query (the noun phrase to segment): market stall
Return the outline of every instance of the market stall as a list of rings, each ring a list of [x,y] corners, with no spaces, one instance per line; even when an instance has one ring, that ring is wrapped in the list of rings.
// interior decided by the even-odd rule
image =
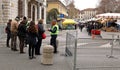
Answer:
[[[102,13],[104,14],[99,14],[95,16],[98,18],[112,18],[119,19],[120,17],[120,13]]]
[[[118,20],[120,19],[120,13],[103,13],[105,14],[100,14],[95,16],[97,17],[101,18],[100,17],[104,19],[102,21],[101,19],[101,24],[103,24],[103,28],[102,26],[100,34],[103,39],[111,39],[120,37],[120,31],[118,26],[117,21]],[[113,36],[114,36],[114,37],[113,38]]]
[[[76,27],[77,22],[72,19],[64,19],[64,21],[62,23],[63,29],[69,29],[70,30],[71,29],[75,29]]]

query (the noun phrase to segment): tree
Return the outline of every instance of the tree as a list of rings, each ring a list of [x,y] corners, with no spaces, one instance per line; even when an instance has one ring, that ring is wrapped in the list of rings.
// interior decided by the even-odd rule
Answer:
[[[97,8],[99,13],[114,12],[116,12],[116,11],[120,5],[120,4],[119,0],[101,0],[98,6],[98,8]]]
[[[58,9],[54,8],[50,10],[47,15],[47,20],[50,21],[54,19],[58,20],[57,19],[57,15],[58,17],[59,13]]]
[[[114,10],[116,11],[114,12],[120,13],[120,0],[118,0],[116,6]]]
[[[71,18],[76,18],[74,16],[77,14],[75,12],[76,8],[75,10],[74,0],[71,0],[70,4],[68,6],[67,4],[68,13],[68,17]]]
[[[79,10],[75,8],[74,1],[75,0],[64,0],[64,2],[68,10],[68,18],[76,18],[78,16],[79,12]]]
[[[68,6],[72,1],[73,0],[64,0],[65,5]]]

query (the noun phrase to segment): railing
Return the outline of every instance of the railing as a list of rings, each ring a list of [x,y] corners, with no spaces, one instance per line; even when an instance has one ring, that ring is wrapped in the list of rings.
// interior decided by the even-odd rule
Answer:
[[[65,54],[67,57],[67,61],[69,66],[71,70],[76,70],[76,56],[77,48],[76,50],[77,46],[77,31],[73,31],[75,30],[71,31],[68,31],[66,35],[66,45]]]

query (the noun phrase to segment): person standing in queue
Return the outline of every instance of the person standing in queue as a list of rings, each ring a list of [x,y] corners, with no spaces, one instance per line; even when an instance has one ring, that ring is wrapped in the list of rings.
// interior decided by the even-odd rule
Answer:
[[[40,49],[42,42],[42,35],[45,31],[43,27],[43,19],[40,19],[38,22],[37,26],[36,24],[38,31],[38,39],[37,46],[35,48],[35,55],[41,55],[40,50]]]
[[[25,25],[26,23],[23,19],[22,23],[21,21],[18,27],[18,34],[19,42],[20,54],[26,53],[24,51],[24,47],[25,43],[24,45],[26,34],[26,26]]]
[[[6,29],[5,28],[7,35],[6,46],[9,47],[10,47],[9,43],[11,36],[11,32],[10,27],[11,29],[11,24],[12,20],[10,18],[7,24]]]
[[[54,19],[51,23],[51,29],[48,29],[48,31],[50,31],[51,38],[50,41],[50,46],[51,44],[54,48],[54,53],[55,53],[59,52],[57,50],[57,46],[56,41],[59,31],[59,26],[57,25],[57,21],[55,20]]]
[[[36,26],[35,27],[35,23],[36,22],[32,21],[28,24],[30,24],[28,30],[27,28],[28,38],[29,50],[28,48],[29,55],[29,59],[31,59],[36,58],[34,56],[35,46],[36,48],[38,34]]]
[[[17,38],[18,26],[20,24],[18,24],[20,20],[20,18],[18,17],[16,17],[15,20],[14,19],[11,23],[11,50],[14,51],[18,51],[17,48]]]

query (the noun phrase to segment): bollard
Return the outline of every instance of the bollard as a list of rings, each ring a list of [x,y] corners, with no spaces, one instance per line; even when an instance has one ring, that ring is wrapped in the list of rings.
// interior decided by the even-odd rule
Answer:
[[[41,60],[42,65],[43,64],[48,64],[46,65],[53,64],[53,50],[54,50],[53,46],[49,45],[45,45],[43,48],[43,54]]]

